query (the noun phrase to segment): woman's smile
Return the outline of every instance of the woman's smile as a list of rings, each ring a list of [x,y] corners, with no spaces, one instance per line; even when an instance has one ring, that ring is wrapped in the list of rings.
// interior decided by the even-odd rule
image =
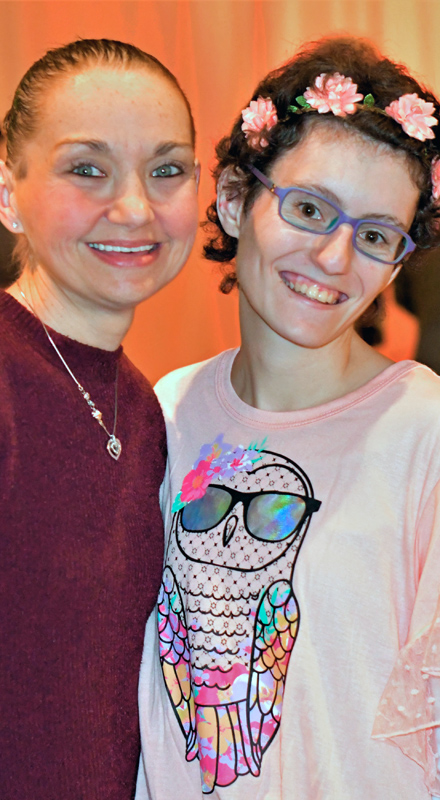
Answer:
[[[347,295],[343,293],[310,279],[303,275],[291,272],[281,271],[280,276],[285,285],[293,292],[321,305],[333,305],[341,303],[347,300]]]
[[[111,241],[87,242],[87,245],[98,259],[114,267],[133,268],[146,267],[154,261],[158,254],[162,244],[158,242],[141,242],[137,241],[132,243],[126,240],[113,240]]]

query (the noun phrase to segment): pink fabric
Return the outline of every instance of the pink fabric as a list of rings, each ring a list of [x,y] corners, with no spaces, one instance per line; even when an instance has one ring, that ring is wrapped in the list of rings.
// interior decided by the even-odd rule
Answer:
[[[440,600],[434,619],[427,630],[410,642],[401,650],[381,700],[373,729],[373,738],[389,740],[401,748],[402,752],[424,768],[426,779],[426,785],[431,793],[440,794],[440,777],[437,769],[438,745],[435,733],[440,725],[440,708],[435,695],[433,683],[440,679]]]
[[[169,471],[161,492],[167,544],[159,617],[148,622],[140,684],[141,731],[146,777],[141,766],[137,799],[228,800],[430,800],[435,747],[431,725],[435,723],[436,681],[432,673],[425,681],[420,670],[432,668],[430,631],[437,631],[440,561],[440,379],[425,367],[409,361],[393,365],[358,390],[322,406],[283,414],[250,407],[238,398],[230,382],[233,350],[202,364],[187,367],[162,379],[156,388],[167,424]],[[394,669],[405,697],[394,697],[394,705],[409,708],[405,730],[412,730],[418,712],[426,729],[419,754],[411,748],[411,734],[394,736],[401,748],[371,736],[377,711]],[[182,499],[184,482],[203,462],[211,464],[210,484],[193,501]],[[409,645],[410,665],[420,664],[403,684],[398,660]],[[302,519],[301,497],[321,502]],[[423,697],[410,693],[423,687]],[[244,461],[233,455],[246,453]]]

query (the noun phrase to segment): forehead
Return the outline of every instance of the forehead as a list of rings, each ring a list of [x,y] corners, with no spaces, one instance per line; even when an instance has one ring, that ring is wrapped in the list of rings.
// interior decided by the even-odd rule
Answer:
[[[82,137],[86,140],[103,139],[111,142],[128,136],[181,141],[191,144],[191,129],[188,111],[180,92],[164,75],[142,65],[131,69],[94,66],[54,81],[49,86],[40,103],[38,125],[34,138],[52,143],[67,137]]]
[[[364,216],[368,211],[393,215],[411,222],[419,197],[419,190],[412,176],[406,154],[394,151],[386,145],[370,140],[356,132],[347,130],[339,126],[323,122],[310,128],[300,143],[282,155],[272,167],[271,176],[275,183],[285,186],[297,184],[313,187],[323,187],[334,194],[343,208],[354,216]]]

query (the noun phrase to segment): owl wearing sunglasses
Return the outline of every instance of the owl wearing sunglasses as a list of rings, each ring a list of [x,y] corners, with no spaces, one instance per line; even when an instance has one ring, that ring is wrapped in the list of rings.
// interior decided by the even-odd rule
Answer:
[[[234,447],[224,442],[222,434],[211,444],[202,447],[199,458],[184,480],[181,491],[174,502],[172,524],[158,606],[160,656],[166,687],[186,742],[186,759],[200,761],[203,794],[211,794],[217,786],[228,786],[244,774],[260,775],[263,757],[280,727],[286,673],[298,631],[300,615],[292,584],[294,567],[300,547],[314,514],[322,504],[315,497],[310,480],[299,466],[287,458],[254,445]]]

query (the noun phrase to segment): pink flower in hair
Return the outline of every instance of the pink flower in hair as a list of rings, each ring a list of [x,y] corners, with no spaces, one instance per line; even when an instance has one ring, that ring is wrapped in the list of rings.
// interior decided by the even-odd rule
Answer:
[[[322,73],[315,79],[314,88],[308,87],[304,93],[304,97],[311,107],[315,109],[320,113],[326,113],[331,112],[337,116],[344,116],[355,113],[356,109],[356,103],[363,99],[363,94],[357,92],[357,84],[353,83],[352,79],[338,73],[330,75],[326,73]]]
[[[435,158],[432,163],[431,171],[432,189],[432,196],[434,200],[440,200],[440,158]]]
[[[241,127],[247,140],[249,145],[255,149],[260,149],[268,146],[268,140],[261,136],[262,131],[268,131],[274,127],[278,122],[277,111],[271,99],[259,96],[256,101],[251,101],[249,106],[242,111],[243,123]]]
[[[434,138],[434,132],[430,129],[438,124],[438,120],[433,116],[434,106],[432,102],[427,102],[422,99],[415,93],[411,94],[404,94],[385,108],[385,112],[399,123],[400,123],[405,133],[411,137],[423,141]]]

